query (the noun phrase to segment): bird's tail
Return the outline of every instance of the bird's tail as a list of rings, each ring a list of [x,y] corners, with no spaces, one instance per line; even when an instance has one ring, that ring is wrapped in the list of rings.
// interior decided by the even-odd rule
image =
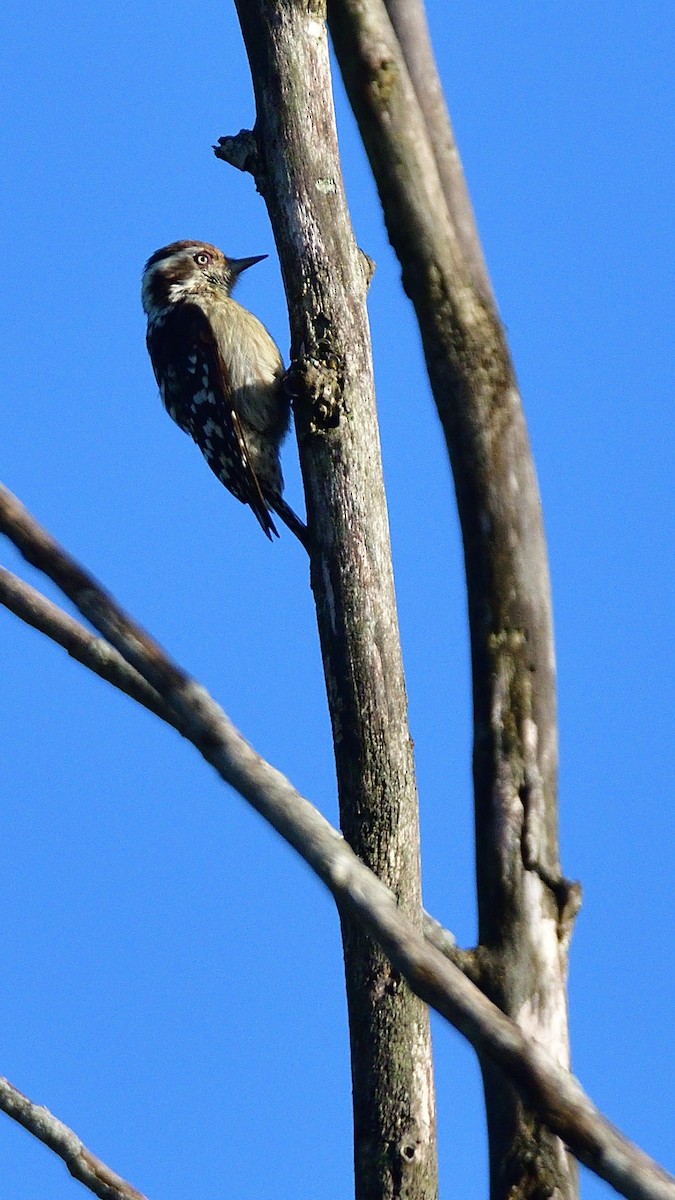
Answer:
[[[289,529],[298,539],[304,547],[309,552],[309,538],[307,526],[301,520],[284,500],[279,496],[269,497],[269,503],[271,507]]]

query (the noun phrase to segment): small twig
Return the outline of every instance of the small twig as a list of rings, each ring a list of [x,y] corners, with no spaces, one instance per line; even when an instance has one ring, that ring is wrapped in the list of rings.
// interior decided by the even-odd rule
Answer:
[[[330,890],[339,909],[368,930],[415,992],[459,1030],[480,1054],[492,1060],[541,1120],[567,1144],[576,1157],[630,1200],[675,1200],[675,1180],[611,1124],[592,1103],[576,1079],[492,1003],[462,972],[428,941],[396,903],[390,890],[367,868],[316,808],[293,788],[289,781],[256,753],[204,689],[173,663],[153,640],[120,609],[112,597],[42,529],[12,494],[0,485],[0,531],[12,540],[24,557],[48,575],[184,720],[186,735],[225,781],[232,786],[292,845]],[[97,1193],[116,1200],[118,1192]]]
[[[145,1200],[144,1196],[88,1150],[74,1132],[54,1116],[47,1108],[35,1104],[13,1086],[7,1079],[0,1077],[0,1109],[17,1122],[56,1153],[65,1163],[71,1175],[102,1200]]]
[[[242,129],[237,135],[219,137],[217,145],[213,146],[215,156],[243,172],[249,173],[256,179],[258,175],[260,167],[257,140],[254,132]]]

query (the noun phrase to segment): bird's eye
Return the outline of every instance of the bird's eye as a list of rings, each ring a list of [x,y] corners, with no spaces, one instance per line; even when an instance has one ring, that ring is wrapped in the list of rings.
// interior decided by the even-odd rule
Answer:
[[[198,266],[206,266],[210,261],[210,255],[204,252],[199,253],[194,255],[194,260]]]

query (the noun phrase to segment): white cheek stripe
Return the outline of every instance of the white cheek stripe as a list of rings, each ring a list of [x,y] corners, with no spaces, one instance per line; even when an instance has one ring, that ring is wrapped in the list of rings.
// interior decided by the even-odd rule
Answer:
[[[183,299],[184,295],[191,294],[194,299],[195,287],[195,282],[193,278],[172,283],[169,287],[168,292],[168,303],[173,304]]]

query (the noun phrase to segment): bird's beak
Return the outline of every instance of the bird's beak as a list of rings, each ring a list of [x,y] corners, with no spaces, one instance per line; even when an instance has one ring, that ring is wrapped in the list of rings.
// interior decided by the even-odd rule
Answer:
[[[236,279],[239,275],[253,265],[267,258],[269,255],[256,256],[238,259],[228,259],[228,267]]]

